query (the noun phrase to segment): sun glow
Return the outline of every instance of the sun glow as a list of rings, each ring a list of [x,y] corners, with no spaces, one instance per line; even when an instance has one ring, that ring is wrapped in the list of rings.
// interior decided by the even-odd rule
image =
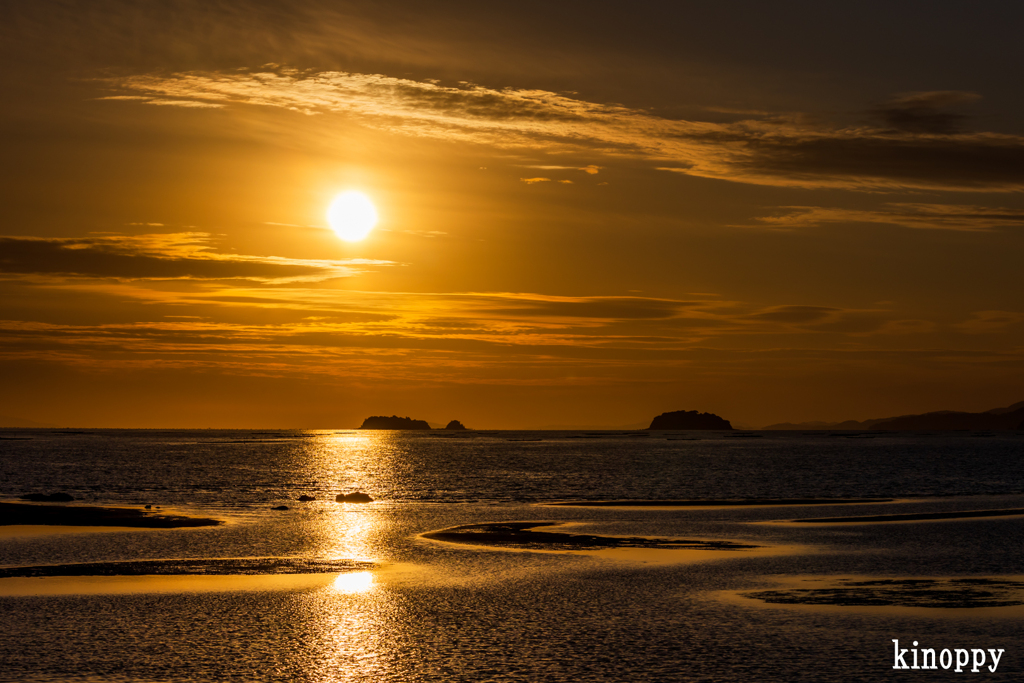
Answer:
[[[327,218],[331,227],[341,239],[352,242],[364,239],[378,222],[378,215],[375,207],[369,198],[361,192],[355,191],[348,191],[336,196],[327,211]]]
[[[372,588],[374,583],[372,573],[368,571],[345,573],[340,574],[335,580],[333,584],[334,590],[343,593],[363,593],[368,591]]]

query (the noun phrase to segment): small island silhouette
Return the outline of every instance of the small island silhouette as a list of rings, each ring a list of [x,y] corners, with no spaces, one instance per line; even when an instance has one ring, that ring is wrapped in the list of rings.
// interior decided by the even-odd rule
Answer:
[[[372,416],[365,419],[359,429],[376,430],[430,430],[431,428],[427,422],[423,420],[417,420],[407,417],[399,417],[394,415],[390,417],[382,416]]]
[[[452,420],[446,425],[445,430],[468,430],[459,420]]]
[[[695,411],[684,411],[666,412],[654,418],[647,430],[732,430],[731,422],[711,413],[701,413]]]

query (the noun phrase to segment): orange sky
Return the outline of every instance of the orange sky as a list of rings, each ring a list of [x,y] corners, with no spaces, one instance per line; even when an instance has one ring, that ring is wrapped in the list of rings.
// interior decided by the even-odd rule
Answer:
[[[0,416],[64,426],[354,428],[369,414],[396,414],[481,428],[636,425],[667,410],[708,410],[749,428],[782,421],[860,419],[941,409],[984,410],[1024,399],[1024,209],[1023,50],[1015,33],[1022,10],[1006,6],[981,16],[963,9],[861,3],[846,9],[793,2],[740,15],[712,5],[653,4],[627,14],[620,3],[521,4],[505,10],[478,3],[330,2],[146,3],[104,0],[91,3],[43,2],[1,10],[3,220],[0,235]],[[360,189],[375,202],[381,222],[362,242],[344,243],[330,230],[324,214],[333,196]]]

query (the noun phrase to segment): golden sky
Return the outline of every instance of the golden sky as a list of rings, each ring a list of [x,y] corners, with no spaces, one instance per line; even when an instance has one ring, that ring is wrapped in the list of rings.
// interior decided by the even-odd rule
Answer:
[[[965,4],[793,3],[721,8],[718,3],[521,3],[435,2],[57,2],[5,4],[0,19],[3,220],[0,232],[0,416],[64,426],[346,428],[375,413],[483,428],[637,425],[664,411],[697,408],[752,428],[779,421],[862,419],[942,409],[983,410],[1024,400],[1024,92],[1024,50],[1016,33],[1024,11],[1007,3],[978,13]],[[361,242],[340,241],[325,219],[332,198],[349,189],[366,193],[380,213],[378,226]]]

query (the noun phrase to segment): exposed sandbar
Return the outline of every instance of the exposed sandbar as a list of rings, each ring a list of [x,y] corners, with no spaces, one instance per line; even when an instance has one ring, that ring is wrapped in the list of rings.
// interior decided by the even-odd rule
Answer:
[[[590,507],[725,507],[823,505],[836,505],[893,502],[888,498],[837,499],[797,498],[787,499],[764,499],[696,499],[674,500],[617,500],[544,503],[553,506]]]
[[[329,574],[286,574],[282,575],[216,575],[103,576],[22,578],[10,578],[0,579],[0,596],[42,596],[183,593],[256,591],[260,592],[314,589],[329,586],[337,580]]]
[[[120,508],[12,503],[0,503],[0,526],[20,525],[81,526],[146,528],[159,529],[218,526],[224,523],[220,520],[164,514],[131,508]]]
[[[423,538],[439,541],[501,548],[535,550],[577,550],[623,548],[728,550],[742,550],[755,548],[759,546],[720,541],[604,536],[532,530],[539,527],[560,525],[556,522],[509,522],[465,525],[423,534]]]
[[[1015,516],[1024,515],[1024,508],[1006,509],[947,512],[923,513],[911,513],[884,515],[800,519],[790,521],[794,523],[819,523],[823,524],[846,523],[874,523],[912,521],[947,520],[994,517]]]
[[[351,560],[327,560],[281,557],[264,558],[224,558],[206,559],[190,558],[65,564],[0,568],[0,578],[32,577],[137,576],[197,575],[201,576],[303,574],[318,574],[346,572],[373,569],[375,564]]]
[[[825,581],[825,586],[810,588],[787,588],[776,590],[765,590],[739,593],[744,597],[773,604],[850,606],[859,607],[884,607],[971,608],[1003,607],[1024,605],[1024,582],[1006,579],[971,577],[967,578],[897,578],[858,580],[840,578]],[[789,580],[792,586],[799,578]]]

